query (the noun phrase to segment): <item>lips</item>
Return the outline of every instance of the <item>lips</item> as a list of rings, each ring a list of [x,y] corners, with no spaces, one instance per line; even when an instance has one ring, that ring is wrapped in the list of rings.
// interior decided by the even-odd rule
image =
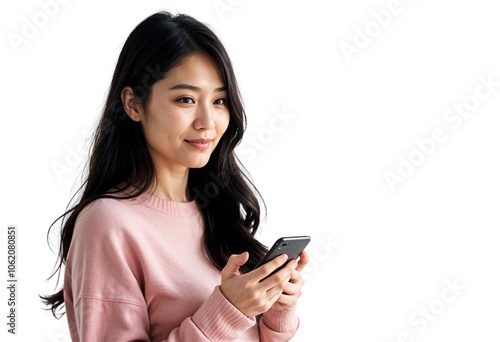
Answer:
[[[194,148],[202,151],[206,150],[209,148],[210,144],[213,139],[193,139],[187,140],[186,138],[185,142]]]
[[[212,141],[212,139],[195,139],[187,140],[188,139],[184,140],[191,143],[204,144],[208,143]]]

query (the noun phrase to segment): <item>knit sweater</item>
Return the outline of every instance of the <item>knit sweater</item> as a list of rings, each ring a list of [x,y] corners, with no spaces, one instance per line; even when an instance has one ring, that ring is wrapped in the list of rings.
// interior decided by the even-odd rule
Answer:
[[[297,330],[299,322],[294,309],[281,311],[271,309],[258,318],[246,316],[228,301],[220,290],[221,272],[213,266],[208,257],[203,242],[203,218],[195,202],[173,202],[144,193],[137,198],[125,200],[102,198],[91,203],[81,211],[76,220],[73,236],[66,263],[64,282],[64,296],[70,333],[73,341],[167,341],[171,342],[222,341],[289,341]],[[133,187],[123,191],[127,194],[137,191]]]

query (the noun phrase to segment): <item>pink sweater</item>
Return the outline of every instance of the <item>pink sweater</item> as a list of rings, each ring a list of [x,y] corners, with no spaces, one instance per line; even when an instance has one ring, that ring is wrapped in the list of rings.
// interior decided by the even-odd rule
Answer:
[[[258,320],[254,317],[248,318],[229,302],[220,291],[221,272],[212,265],[207,256],[203,243],[203,223],[201,214],[194,201],[186,203],[172,202],[143,193],[139,198],[130,200],[100,199],[87,206],[78,216],[67,260],[64,281],[64,294],[68,323],[73,341],[176,341],[289,341],[298,329],[299,321],[294,310],[284,311],[269,310]]]

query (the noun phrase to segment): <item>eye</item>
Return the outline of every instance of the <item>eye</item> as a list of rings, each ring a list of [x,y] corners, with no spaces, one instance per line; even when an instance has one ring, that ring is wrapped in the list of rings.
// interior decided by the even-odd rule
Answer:
[[[226,99],[224,98],[219,98],[221,99],[216,99],[218,100],[214,101],[214,104],[219,105],[225,105],[226,103]]]
[[[186,97],[181,98],[177,99],[178,102],[185,104],[189,104],[194,102],[192,98]]]

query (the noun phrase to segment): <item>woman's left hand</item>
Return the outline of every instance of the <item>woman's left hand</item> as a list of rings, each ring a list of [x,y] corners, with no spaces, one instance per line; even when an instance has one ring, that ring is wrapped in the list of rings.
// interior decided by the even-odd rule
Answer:
[[[302,293],[302,288],[304,284],[304,281],[302,277],[301,272],[309,261],[309,257],[305,251],[303,251],[300,256],[296,269],[293,271],[289,281],[285,286],[280,296],[276,302],[272,305],[271,309],[280,310],[287,310],[297,304],[298,300]]]

